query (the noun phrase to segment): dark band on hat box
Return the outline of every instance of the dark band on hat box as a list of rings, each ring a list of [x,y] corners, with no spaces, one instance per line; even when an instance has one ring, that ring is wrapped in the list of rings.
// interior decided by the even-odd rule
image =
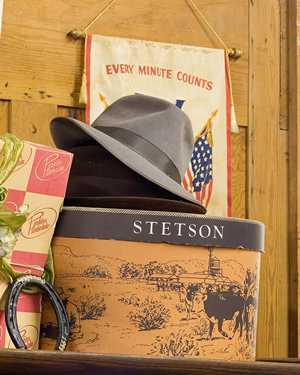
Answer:
[[[62,212],[59,219],[55,234],[56,236],[84,238],[109,239],[144,242],[179,244],[199,246],[248,249],[263,251],[264,237],[264,225],[255,221],[204,216],[200,215],[177,213],[150,211],[125,210],[78,207],[65,207]]]

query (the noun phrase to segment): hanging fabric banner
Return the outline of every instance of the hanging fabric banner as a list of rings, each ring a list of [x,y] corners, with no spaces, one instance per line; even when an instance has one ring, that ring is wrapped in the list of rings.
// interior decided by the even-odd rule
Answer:
[[[82,93],[86,98],[86,120],[89,125],[112,103],[123,96],[137,93],[149,95],[165,99],[175,104],[187,114],[192,123],[194,134],[194,146],[189,165],[182,183],[187,190],[193,192],[194,196],[206,207],[210,215],[231,216],[231,153],[230,136],[232,121],[235,117],[233,111],[229,68],[228,59],[223,49],[204,48],[184,45],[180,45],[95,35],[88,35],[86,39],[86,53],[84,81]],[[166,134],[166,143],[169,136]]]

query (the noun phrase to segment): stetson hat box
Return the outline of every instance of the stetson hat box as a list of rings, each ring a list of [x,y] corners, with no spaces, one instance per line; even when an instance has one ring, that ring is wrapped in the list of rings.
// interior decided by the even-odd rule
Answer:
[[[188,357],[233,360],[253,360],[255,356],[260,259],[264,245],[264,225],[255,221],[205,216],[196,214],[109,208],[65,207],[60,216],[52,246],[56,274],[55,285],[63,300],[68,312],[71,326],[71,336],[67,350],[72,351],[145,356]],[[44,308],[42,329],[42,349],[51,349],[57,334],[56,320],[50,309]]]

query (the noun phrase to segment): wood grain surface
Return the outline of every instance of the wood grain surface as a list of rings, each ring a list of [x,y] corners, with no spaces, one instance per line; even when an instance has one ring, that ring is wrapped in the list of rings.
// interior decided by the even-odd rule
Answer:
[[[9,131],[22,139],[31,141],[39,144],[54,145],[51,138],[49,130],[49,124],[52,118],[57,115],[57,107],[55,104],[43,103],[35,103],[23,101],[12,100],[9,109],[9,122],[8,127]]]
[[[236,217],[245,218],[246,216],[246,167],[247,169],[246,160],[246,153],[247,133],[247,129],[243,128],[240,128],[240,134],[232,134],[232,216]]]
[[[8,131],[9,115],[9,108],[10,102],[8,101],[0,100],[0,134],[6,133]]]
[[[161,359],[112,356],[104,356],[89,354],[48,352],[10,351],[0,351],[0,374],[31,375],[43,374],[44,375],[70,375],[80,374],[84,375],[88,374],[93,375],[99,374],[104,375],[148,375],[153,374],[196,375],[284,375],[296,375],[300,374],[300,363],[248,362],[230,362],[214,361],[179,359]]]
[[[289,87],[289,78],[288,80],[289,72],[288,52],[289,50],[289,23],[290,18],[288,12],[288,4],[294,2],[289,2],[286,0],[280,0],[280,45],[281,43],[280,52],[280,128],[287,130],[289,122],[288,120],[289,114],[289,97],[288,93]]]
[[[289,1],[288,13],[289,25],[289,47],[288,51],[289,67],[289,149],[289,179],[290,183],[289,188],[289,237],[290,259],[290,285],[294,287],[290,291],[290,301],[291,305],[290,316],[290,326],[298,325],[298,332],[292,331],[291,336],[291,344],[298,342],[298,348],[292,353],[300,355],[300,311],[299,307],[300,289],[300,280],[299,276],[300,264],[299,260],[300,252],[300,174],[299,170],[300,164],[300,97],[300,0]]]
[[[249,68],[249,125],[248,150],[249,155],[248,166],[248,209],[250,218],[262,221],[266,226],[266,238],[265,243],[266,253],[262,260],[259,309],[257,350],[260,356],[274,357],[279,356],[288,356],[288,304],[286,252],[288,248],[282,247],[283,223],[280,213],[285,204],[282,194],[280,167],[281,150],[280,137],[280,9],[279,2],[270,0],[250,1],[249,20],[250,33]]]
[[[300,292],[300,276],[299,278],[300,264],[299,258],[300,256],[300,1],[297,0],[296,19],[297,30],[294,41],[296,41],[296,56],[292,54],[290,58],[290,63],[293,67],[295,64],[295,56],[297,63],[296,69],[292,70],[290,74],[290,80],[291,88],[290,97],[295,99],[291,103],[291,117],[290,122],[297,128],[290,136],[291,147],[293,147],[293,151],[295,164],[291,164],[290,172],[290,176],[297,183],[293,187],[297,196],[297,200],[295,205],[297,214],[294,229],[296,229],[293,234],[293,238],[295,238],[295,250],[294,254],[297,260],[296,268],[293,266],[293,272],[291,276],[293,276],[292,282],[297,283],[297,293],[292,301],[298,307],[293,309],[295,313],[295,322],[298,318],[298,330],[297,334],[298,344],[298,355],[300,358],[300,308],[299,304]],[[292,140],[295,135],[296,140]],[[294,74],[296,72],[296,80]],[[293,102],[295,105],[292,107]],[[296,142],[296,147],[291,145],[295,145]]]

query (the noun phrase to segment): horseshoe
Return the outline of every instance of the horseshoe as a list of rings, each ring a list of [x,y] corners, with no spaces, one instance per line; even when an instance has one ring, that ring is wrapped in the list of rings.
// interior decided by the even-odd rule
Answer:
[[[56,343],[55,350],[64,351],[66,347],[70,333],[70,330],[68,316],[65,308],[59,296],[52,285],[43,279],[42,278],[30,275],[26,275],[18,278],[13,282],[10,288],[5,311],[5,319],[8,332],[13,343],[17,349],[27,349],[26,345],[23,340],[20,333],[17,321],[17,303],[22,290],[27,287],[35,286],[44,291],[48,297],[55,311],[59,332]]]

